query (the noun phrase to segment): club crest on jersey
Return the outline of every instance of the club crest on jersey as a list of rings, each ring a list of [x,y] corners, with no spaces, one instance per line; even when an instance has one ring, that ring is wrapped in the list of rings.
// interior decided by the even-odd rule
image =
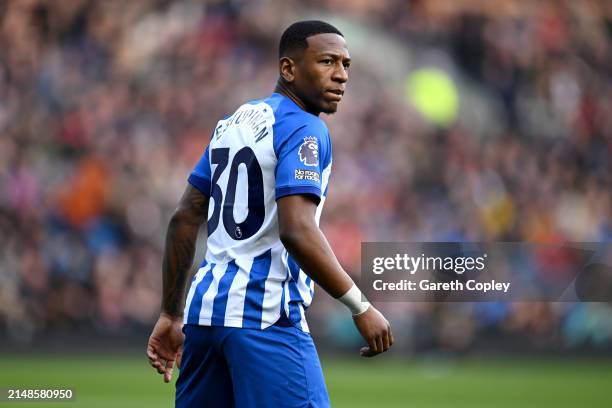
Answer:
[[[304,137],[304,141],[300,147],[299,152],[299,157],[301,162],[308,166],[318,166],[319,162],[318,153],[318,143],[317,138],[312,136]]]

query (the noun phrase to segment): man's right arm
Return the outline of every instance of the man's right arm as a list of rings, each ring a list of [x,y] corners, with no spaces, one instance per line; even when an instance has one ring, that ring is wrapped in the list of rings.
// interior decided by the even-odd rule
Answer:
[[[287,250],[297,262],[302,270],[332,296],[337,299],[343,297],[354,285],[353,281],[340,265],[324,235],[319,228],[315,221],[316,203],[305,195],[288,195],[277,200],[280,238]],[[370,305],[365,312],[353,316],[355,324],[363,338],[367,341],[368,347],[361,350],[362,356],[370,357],[388,350],[393,343],[393,338],[389,324],[379,311]]]

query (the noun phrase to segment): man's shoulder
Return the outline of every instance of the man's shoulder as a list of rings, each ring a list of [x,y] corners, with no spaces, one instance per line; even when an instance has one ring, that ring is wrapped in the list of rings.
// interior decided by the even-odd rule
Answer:
[[[328,129],[326,124],[318,117],[306,112],[299,107],[295,108],[290,106],[288,110],[280,110],[275,113],[276,127],[279,132],[282,137],[289,137],[294,134],[306,132],[323,139],[328,135]]]
[[[305,111],[289,98],[279,93],[274,93],[267,98],[253,101],[255,103],[264,102],[269,105],[270,105],[273,110],[276,121],[277,124],[295,128],[306,127],[316,130],[327,132],[327,126],[319,117]]]

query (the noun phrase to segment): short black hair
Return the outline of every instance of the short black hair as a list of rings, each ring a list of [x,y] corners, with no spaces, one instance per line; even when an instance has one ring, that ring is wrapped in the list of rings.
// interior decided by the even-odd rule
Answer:
[[[279,45],[279,59],[297,50],[305,50],[308,46],[306,39],[311,36],[319,34],[330,33],[338,34],[343,37],[343,34],[335,27],[325,22],[317,20],[308,20],[294,23],[284,31],[281,37]]]

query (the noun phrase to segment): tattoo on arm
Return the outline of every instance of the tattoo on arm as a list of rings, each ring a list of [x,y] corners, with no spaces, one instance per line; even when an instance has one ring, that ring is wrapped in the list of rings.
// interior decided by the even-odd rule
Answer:
[[[178,207],[172,216],[168,228],[166,239],[163,263],[163,289],[162,312],[174,317],[180,317],[183,313],[182,309],[184,294],[189,273],[195,253],[197,238],[200,226],[206,221],[209,198],[204,195],[198,190],[189,184],[182,198]]]

